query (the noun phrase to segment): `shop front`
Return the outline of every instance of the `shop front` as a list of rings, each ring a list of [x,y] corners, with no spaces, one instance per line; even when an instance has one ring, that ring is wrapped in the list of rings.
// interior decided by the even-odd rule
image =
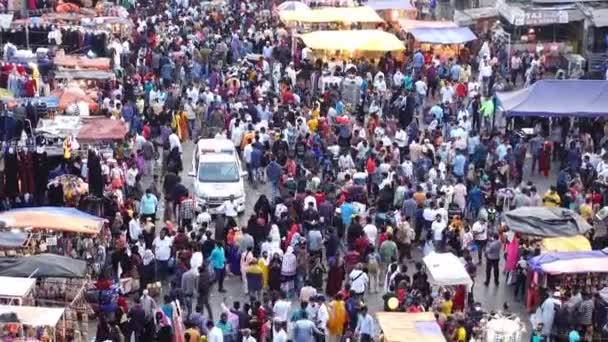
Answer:
[[[584,23],[585,15],[575,5],[543,6],[524,5],[517,3],[510,3],[503,1],[498,1],[496,7],[501,18],[507,24],[505,30],[510,36],[511,53],[527,51],[532,54],[543,54],[546,59],[545,65],[551,69],[560,67],[564,55],[571,53],[579,53],[582,48],[581,43],[584,37]]]

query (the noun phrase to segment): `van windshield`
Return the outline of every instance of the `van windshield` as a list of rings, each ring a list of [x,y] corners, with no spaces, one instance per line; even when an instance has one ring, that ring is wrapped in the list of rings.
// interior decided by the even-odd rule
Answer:
[[[237,166],[236,162],[207,162],[199,164],[198,177],[199,182],[219,183],[226,182],[238,182],[240,177],[240,173]]]

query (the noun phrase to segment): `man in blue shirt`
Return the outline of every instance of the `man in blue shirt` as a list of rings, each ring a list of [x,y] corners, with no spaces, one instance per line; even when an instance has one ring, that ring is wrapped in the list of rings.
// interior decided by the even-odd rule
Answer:
[[[364,342],[368,342],[372,341],[372,337],[374,334],[374,323],[373,319],[371,315],[369,315],[368,310],[366,306],[361,306],[359,317],[357,321],[357,325],[354,333],[360,337],[359,341]]]
[[[158,201],[157,197],[152,193],[151,189],[147,189],[145,195],[141,198],[140,203],[140,213],[141,217],[145,219],[149,218],[153,221],[157,220],[156,219],[156,213]]]
[[[413,58],[413,62],[416,75],[418,75],[422,69],[422,68],[424,65],[424,56],[421,51],[422,50],[418,50],[414,55]]]
[[[461,68],[459,64],[457,62],[451,67],[450,72],[450,77],[452,81],[457,82],[458,82]]]
[[[267,178],[271,185],[272,192],[271,193],[273,199],[280,196],[280,189],[279,187],[281,179],[282,173],[282,169],[280,165],[276,161],[276,157],[272,154],[271,160],[266,169]]]
[[[355,213],[355,209],[353,205],[350,200],[351,199],[346,199],[345,201],[340,208],[340,212],[342,220],[343,223],[345,227],[349,227],[352,221],[352,217]]]
[[[459,151],[454,159],[452,166],[453,166],[453,172],[455,176],[460,177],[464,177],[465,172],[466,160],[466,159],[462,152]]]
[[[209,256],[210,263],[213,268],[215,273],[215,277],[218,283],[219,291],[223,293],[226,291],[223,286],[225,275],[225,254],[222,242],[220,241],[216,241],[216,246],[211,253],[210,258]]]

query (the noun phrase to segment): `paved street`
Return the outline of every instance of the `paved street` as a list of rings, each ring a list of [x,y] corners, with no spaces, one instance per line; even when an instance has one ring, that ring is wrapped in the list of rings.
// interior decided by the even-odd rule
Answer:
[[[527,321],[528,316],[522,303],[518,302],[514,302],[512,293],[513,289],[505,285],[505,278],[501,279],[500,286],[496,287],[493,284],[487,287],[483,285],[485,274],[485,265],[478,268],[478,274],[474,292],[476,300],[481,302],[485,310],[501,310],[505,302],[509,303],[512,311],[519,314],[523,321]],[[223,299],[230,306],[235,299],[243,302],[249,299],[244,295],[240,276],[233,276],[228,278],[225,282],[227,293],[223,294],[214,291],[211,297],[211,302],[216,320],[220,309],[220,305]],[[187,188],[191,189],[193,184],[193,178],[187,175],[191,170],[191,160],[194,148],[194,144],[188,142],[183,145],[184,172],[182,174],[182,178],[184,183]],[[253,207],[260,194],[265,193],[269,193],[269,188],[265,186],[260,186],[256,189],[246,186],[247,200],[247,206],[245,214],[241,216],[241,224],[245,223],[246,219],[253,211]],[[555,174],[549,179],[536,175],[532,177],[528,176],[525,180],[531,180],[537,187],[540,193],[544,193],[548,188],[550,184],[554,184],[555,180]],[[382,292],[377,294],[368,294],[366,300],[370,309],[370,312],[374,313],[383,310]],[[415,260],[420,260],[422,255],[421,249],[417,249],[414,254]],[[529,175],[529,166],[524,174]],[[297,307],[298,303],[294,302],[294,307]],[[412,262],[411,270],[414,267]]]

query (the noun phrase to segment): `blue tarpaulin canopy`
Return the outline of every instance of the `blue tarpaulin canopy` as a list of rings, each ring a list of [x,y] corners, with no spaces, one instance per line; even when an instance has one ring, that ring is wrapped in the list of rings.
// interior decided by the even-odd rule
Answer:
[[[468,42],[477,39],[474,33],[467,27],[421,27],[417,28],[414,28],[408,31],[416,38],[416,40],[422,43],[441,44],[459,44]]]
[[[541,80],[529,87],[511,92],[497,93],[497,97],[500,103],[500,107],[510,116],[545,116],[564,116],[595,117],[608,115],[608,81],[602,80]]]
[[[380,10],[416,10],[415,6],[408,0],[371,0],[366,3],[366,5],[377,11]]]

